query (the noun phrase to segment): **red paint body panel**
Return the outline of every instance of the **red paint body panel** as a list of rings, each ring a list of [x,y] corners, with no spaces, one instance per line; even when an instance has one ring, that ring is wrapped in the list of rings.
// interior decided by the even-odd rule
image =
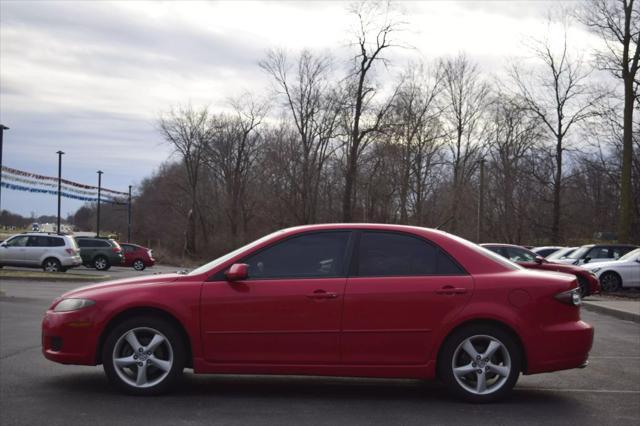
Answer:
[[[155,263],[155,259],[149,253],[149,249],[145,247],[127,243],[125,244],[129,246],[135,247],[135,251],[123,251],[123,261],[120,266],[132,267],[135,260],[140,260],[144,263],[145,267],[152,267]]]
[[[576,279],[566,275],[523,270],[488,256],[469,243],[440,231],[405,226],[344,224],[299,227],[279,232],[196,275],[154,275],[91,286],[66,293],[62,298],[85,298],[95,301],[95,305],[73,312],[54,312],[57,299],[45,315],[43,322],[43,355],[60,363],[94,365],[98,363],[100,342],[111,320],[131,309],[150,308],[163,311],[181,324],[189,340],[195,373],[304,374],[377,377],[434,378],[439,349],[446,338],[456,327],[475,321],[494,321],[512,331],[521,342],[527,365],[527,374],[577,367],[586,361],[593,339],[593,328],[581,321],[579,308],[562,303],[554,298],[556,294],[576,287]],[[449,254],[467,273],[455,276],[363,277],[246,280],[231,283],[218,276],[237,261],[261,248],[300,233],[333,229],[372,229],[406,233],[426,239]]]

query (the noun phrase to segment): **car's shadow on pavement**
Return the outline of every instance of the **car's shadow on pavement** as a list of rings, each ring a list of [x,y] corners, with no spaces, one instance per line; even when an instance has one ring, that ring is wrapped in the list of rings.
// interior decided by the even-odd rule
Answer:
[[[214,397],[219,401],[244,399],[251,400],[261,399],[265,401],[284,399],[291,401],[302,400],[335,401],[344,402],[399,401],[410,403],[462,404],[475,407],[526,405],[530,409],[540,406],[547,408],[572,410],[579,409],[579,404],[565,393],[550,390],[522,389],[515,388],[512,396],[498,403],[473,405],[466,404],[450,396],[444,386],[437,382],[412,380],[327,377],[228,375],[195,375],[188,372],[171,393],[155,397],[139,397],[125,395],[109,384],[105,376],[100,371],[73,373],[46,379],[43,385],[52,388],[58,396],[71,397],[79,395],[96,398],[101,401],[116,401],[126,399],[135,399],[137,403],[154,405],[154,401],[175,401],[184,404]]]

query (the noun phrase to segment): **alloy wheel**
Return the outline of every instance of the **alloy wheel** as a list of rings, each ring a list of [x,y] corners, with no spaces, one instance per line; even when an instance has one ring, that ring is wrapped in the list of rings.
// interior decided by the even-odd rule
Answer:
[[[56,272],[60,271],[60,267],[57,261],[52,259],[50,259],[44,262],[44,270],[47,272]]]
[[[502,342],[494,337],[486,335],[475,335],[465,339],[459,344],[454,353],[451,366],[455,379],[460,386],[470,393],[477,395],[486,395],[494,393],[503,387],[509,378],[512,368],[511,357],[507,348]]]
[[[100,257],[95,260],[94,263],[95,268],[99,270],[103,270],[106,269],[107,265],[107,260],[104,258]]]
[[[140,271],[144,270],[145,266],[144,267],[144,262],[140,260],[137,260],[133,262],[133,268],[138,271]]]
[[[155,329],[147,327],[139,327],[127,331],[119,337],[113,349],[112,360],[115,371],[121,380],[134,388],[147,388],[152,387],[160,383],[170,374],[174,361],[174,353],[171,343],[164,334]]]

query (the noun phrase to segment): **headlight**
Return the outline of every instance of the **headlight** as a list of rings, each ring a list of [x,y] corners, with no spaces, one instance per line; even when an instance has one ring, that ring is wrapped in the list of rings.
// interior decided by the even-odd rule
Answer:
[[[64,299],[57,304],[54,309],[55,312],[64,312],[73,311],[85,308],[94,305],[95,303],[94,301],[86,299],[77,299],[71,298],[69,299]]]
[[[555,296],[556,299],[563,303],[570,305],[577,306],[581,306],[581,299],[579,287],[571,290],[560,293]]]

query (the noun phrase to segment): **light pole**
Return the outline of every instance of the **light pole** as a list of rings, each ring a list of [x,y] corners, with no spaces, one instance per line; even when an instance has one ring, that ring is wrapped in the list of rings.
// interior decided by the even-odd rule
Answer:
[[[98,190],[97,211],[97,220],[96,233],[96,237],[99,237],[100,231],[100,214],[101,192],[101,177],[103,173],[103,171],[99,170],[97,171],[98,177]]]
[[[128,225],[127,242],[131,242],[131,232],[132,214],[131,195],[132,185],[128,185]]]
[[[1,196],[2,180],[2,176],[1,172],[2,168],[2,162],[3,142],[3,136],[4,130],[9,130],[9,127],[6,126],[2,124],[0,124],[0,215],[2,211],[1,204]]]
[[[60,236],[61,232],[61,167],[62,157],[65,153],[61,151],[57,151],[58,157],[58,182],[57,205],[57,232]]]
[[[483,233],[484,204],[484,198],[485,176],[485,159],[481,157],[480,162],[480,173],[479,194],[477,226],[477,242],[478,244],[482,243]]]

